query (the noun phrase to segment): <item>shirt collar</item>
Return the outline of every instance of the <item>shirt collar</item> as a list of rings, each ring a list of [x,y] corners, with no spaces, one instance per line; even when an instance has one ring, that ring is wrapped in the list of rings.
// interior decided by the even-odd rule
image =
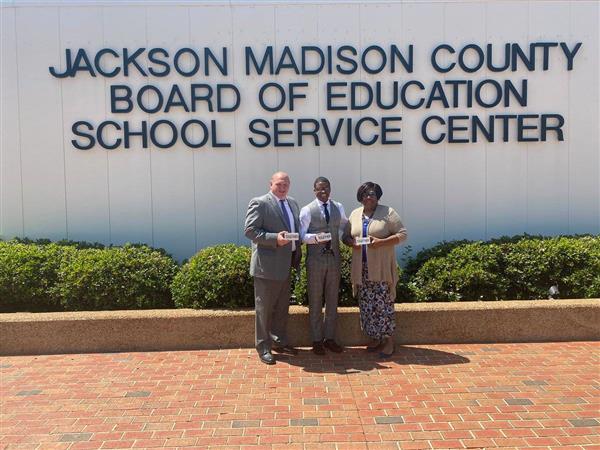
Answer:
[[[287,203],[287,197],[283,199],[279,199],[272,191],[269,191],[269,193],[276,202],[280,202],[282,200]]]

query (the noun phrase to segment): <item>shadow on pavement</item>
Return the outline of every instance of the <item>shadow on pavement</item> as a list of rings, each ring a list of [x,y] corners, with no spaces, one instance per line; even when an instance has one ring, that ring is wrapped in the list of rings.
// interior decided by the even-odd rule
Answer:
[[[402,365],[435,366],[461,364],[470,363],[469,359],[458,354],[420,347],[397,346],[393,355],[388,358],[382,358],[375,354],[367,352],[364,347],[346,347],[343,353],[337,354],[330,352],[323,356],[319,356],[312,353],[311,349],[300,349],[298,356],[292,356],[281,354],[275,354],[277,361],[294,366],[302,367],[306,372],[319,373],[329,373],[346,374],[368,372],[374,370],[389,370],[391,364]]]

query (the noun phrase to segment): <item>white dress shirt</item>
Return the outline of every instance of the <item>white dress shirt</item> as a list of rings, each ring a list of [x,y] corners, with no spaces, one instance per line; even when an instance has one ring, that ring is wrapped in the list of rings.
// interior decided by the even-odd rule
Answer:
[[[315,198],[315,200],[302,208],[300,212],[300,236],[303,242],[307,244],[317,244],[316,234],[307,232],[310,225],[311,219],[310,206],[314,203],[318,204],[322,217],[325,219],[324,207],[322,202]],[[339,233],[342,233],[348,220],[342,204],[330,199],[326,202],[330,216],[331,214],[331,203],[333,202],[338,209],[341,217],[340,220]],[[333,235],[332,239],[336,237]]]
[[[288,217],[289,222],[291,227],[290,232],[294,233],[296,232],[295,227],[295,223],[291,209],[286,197],[283,201],[283,205],[285,206],[285,211]],[[292,239],[291,243],[292,247],[292,251],[296,251],[296,241]],[[280,199],[277,199],[278,203],[278,206],[281,207],[281,203]]]

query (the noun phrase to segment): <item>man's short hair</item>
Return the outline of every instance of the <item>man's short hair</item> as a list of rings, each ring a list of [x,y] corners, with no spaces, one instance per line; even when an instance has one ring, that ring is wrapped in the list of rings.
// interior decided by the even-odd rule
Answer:
[[[316,188],[316,185],[319,183],[323,183],[321,182],[327,183],[330,187],[330,182],[326,177],[320,176],[316,178],[313,184],[313,188]]]

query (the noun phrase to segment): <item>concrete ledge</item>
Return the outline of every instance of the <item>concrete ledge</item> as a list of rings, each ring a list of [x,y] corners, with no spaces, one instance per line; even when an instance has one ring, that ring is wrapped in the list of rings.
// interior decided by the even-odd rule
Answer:
[[[254,311],[201,310],[151,310],[147,311],[133,311],[0,314],[0,355],[18,355],[101,352],[176,350],[254,347]],[[600,340],[600,299],[560,300],[402,304],[396,304],[397,325],[396,342],[415,344],[489,342],[514,342]],[[358,308],[339,308],[338,339],[345,345],[362,345],[366,341],[360,329]],[[311,344],[308,321],[308,308],[294,305],[290,309],[289,336],[294,345],[307,346]]]

